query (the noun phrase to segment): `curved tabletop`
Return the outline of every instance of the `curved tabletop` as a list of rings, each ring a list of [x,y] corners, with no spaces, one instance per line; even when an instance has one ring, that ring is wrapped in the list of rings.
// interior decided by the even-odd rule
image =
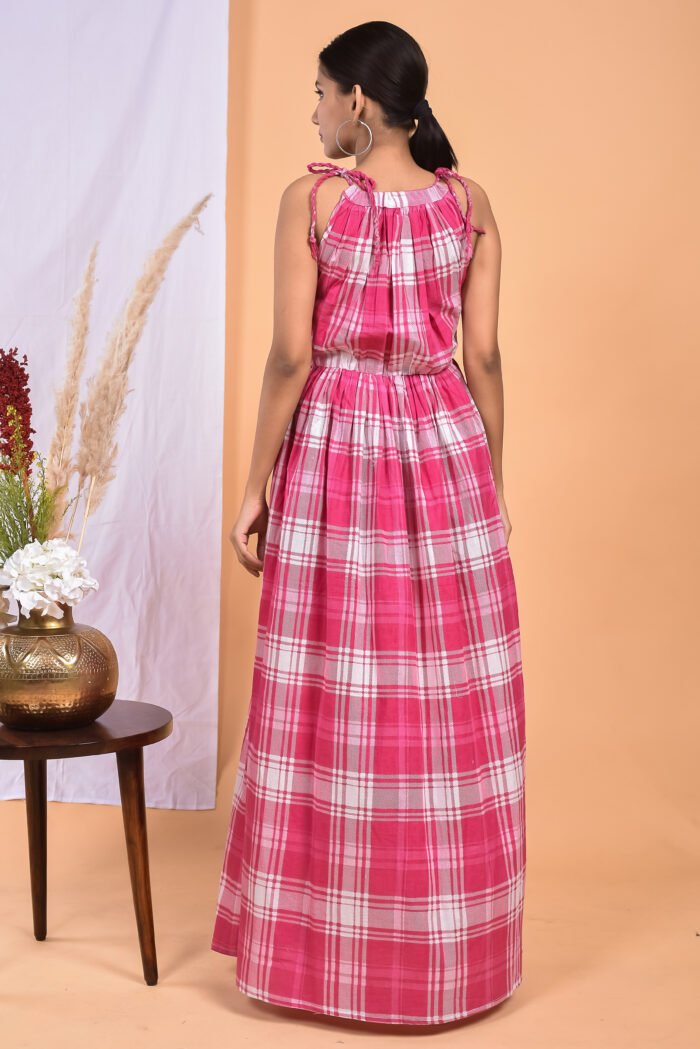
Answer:
[[[105,713],[86,727],[44,731],[11,729],[0,722],[0,760],[17,760],[67,758],[117,752],[145,746],[159,741],[172,734],[173,722],[171,712],[161,706],[134,700],[115,700]]]

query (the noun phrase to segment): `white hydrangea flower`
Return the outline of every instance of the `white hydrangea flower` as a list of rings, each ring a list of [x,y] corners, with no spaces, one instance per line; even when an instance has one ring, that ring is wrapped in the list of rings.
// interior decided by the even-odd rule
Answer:
[[[62,618],[63,612],[58,602],[72,606],[76,605],[90,589],[97,590],[100,584],[88,574],[86,561],[65,539],[57,538],[41,542],[34,540],[16,551],[6,559],[0,571],[0,584],[10,585],[7,593],[17,601],[21,611],[27,616],[32,609],[40,609],[42,614]]]

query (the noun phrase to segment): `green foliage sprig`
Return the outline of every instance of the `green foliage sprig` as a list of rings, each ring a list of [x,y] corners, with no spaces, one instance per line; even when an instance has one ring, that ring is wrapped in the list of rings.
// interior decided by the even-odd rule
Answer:
[[[43,542],[47,539],[57,491],[47,486],[44,461],[38,452],[34,451],[29,455],[23,432],[22,418],[14,405],[8,404],[6,409],[9,452],[0,456],[0,557],[3,561],[15,551],[33,540]],[[33,467],[37,468],[38,476],[33,474]]]

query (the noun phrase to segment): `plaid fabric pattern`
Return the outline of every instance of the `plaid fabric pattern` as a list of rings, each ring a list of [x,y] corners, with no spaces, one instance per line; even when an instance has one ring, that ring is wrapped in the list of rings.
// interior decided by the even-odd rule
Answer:
[[[251,701],[240,754],[211,948],[237,958],[236,987],[248,995],[268,1002],[358,1020],[408,1024],[440,1024],[482,1011],[509,997],[522,980],[522,931],[525,876],[525,714],[517,597],[483,423],[454,357],[461,287],[471,255],[471,198],[464,216],[445,168],[428,189],[380,193],[362,172],[324,164],[309,169],[339,175],[349,181],[321,238],[309,245],[319,266],[311,368],[272,473]]]

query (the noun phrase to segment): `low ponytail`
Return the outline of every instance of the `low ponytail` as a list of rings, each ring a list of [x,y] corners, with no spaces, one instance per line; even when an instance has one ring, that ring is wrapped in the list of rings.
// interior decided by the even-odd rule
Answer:
[[[422,98],[413,109],[411,117],[417,121],[416,129],[409,139],[409,147],[412,155],[417,164],[427,170],[435,171],[440,166],[451,168],[456,167],[457,161],[449,141],[441,126],[435,117],[429,104],[427,98]]]

